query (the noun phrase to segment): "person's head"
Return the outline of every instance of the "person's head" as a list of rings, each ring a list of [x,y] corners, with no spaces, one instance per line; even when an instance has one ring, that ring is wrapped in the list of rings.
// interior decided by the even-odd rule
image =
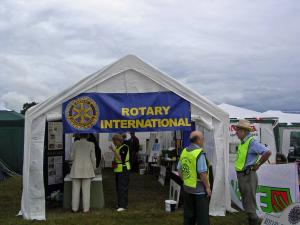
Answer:
[[[122,133],[122,135],[121,135],[124,141],[125,140],[127,139],[127,133]]]
[[[156,143],[158,143],[158,139],[156,137],[155,142]]]
[[[130,136],[133,137],[135,137],[135,132],[130,132]]]
[[[88,134],[82,133],[83,134],[79,134],[79,136],[80,140],[85,139],[86,139],[90,136]]]
[[[124,140],[122,136],[123,135],[118,134],[114,134],[116,135],[113,135],[112,140],[114,144],[114,145],[118,147],[122,145]]]
[[[235,124],[236,133],[237,137],[241,140],[243,140],[252,130],[251,124],[250,121],[246,120],[240,120],[236,126]]]
[[[204,147],[204,137],[202,132],[198,131],[195,131],[191,132],[191,133],[189,138],[191,143],[192,144],[196,144],[200,146],[200,147]]]
[[[76,141],[80,140],[80,134],[76,133],[72,136],[74,137],[74,141]]]

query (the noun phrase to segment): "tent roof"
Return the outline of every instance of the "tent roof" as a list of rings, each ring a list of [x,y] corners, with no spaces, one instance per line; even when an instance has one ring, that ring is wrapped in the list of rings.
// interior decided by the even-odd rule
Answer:
[[[24,120],[24,116],[21,114],[14,111],[8,111],[0,110],[0,121],[13,121]]]
[[[253,110],[251,110],[244,108],[232,105],[226,103],[222,103],[222,104],[217,105],[229,114],[230,118],[235,118],[239,119],[246,118],[254,118],[261,117],[261,113]]]
[[[121,73],[129,70],[133,70],[146,77],[183,98],[187,100],[207,113],[220,121],[228,120],[228,114],[221,109],[211,101],[185,86],[173,78],[146,63],[139,58],[133,55],[128,55],[105,67],[92,75],[86,77],[71,87],[35,106],[30,108],[26,113],[26,117],[33,119],[43,114],[48,112],[52,109],[60,106],[65,101],[89,90],[99,84]]]
[[[296,123],[300,123],[300,114],[285,113],[281,111],[271,110],[267,111],[262,113],[262,117],[270,117],[270,118],[274,117],[279,119],[278,123],[285,123],[289,124]]]

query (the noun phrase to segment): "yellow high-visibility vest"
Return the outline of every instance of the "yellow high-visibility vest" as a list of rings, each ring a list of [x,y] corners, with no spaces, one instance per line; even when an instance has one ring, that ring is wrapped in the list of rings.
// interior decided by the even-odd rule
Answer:
[[[249,147],[251,142],[253,138],[253,136],[251,136],[243,143],[241,142],[238,146],[237,156],[235,162],[235,170],[238,172],[243,171],[246,163]]]
[[[120,151],[123,146],[126,146],[128,149],[125,160],[125,164],[127,168],[127,170],[130,170],[131,168],[129,160],[130,155],[129,151],[129,147],[125,144],[123,144],[123,145],[117,148],[116,149],[116,154],[118,154],[121,158],[120,153]],[[114,160],[116,164],[116,168],[114,170],[115,173],[119,173],[123,172],[123,166],[122,161],[118,158],[116,156]]]
[[[203,151],[201,148],[190,151],[185,150],[187,149],[183,149],[183,150],[180,157],[181,171],[182,176],[184,185],[188,187],[195,188],[197,187],[198,174],[197,169],[197,163],[198,159],[203,152]],[[207,165],[208,169],[208,172],[207,172],[209,175],[209,165]]]

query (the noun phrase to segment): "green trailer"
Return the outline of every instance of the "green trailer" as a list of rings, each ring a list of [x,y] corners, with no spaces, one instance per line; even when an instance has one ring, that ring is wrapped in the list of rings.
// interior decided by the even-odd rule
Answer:
[[[20,174],[22,173],[23,161],[23,157],[24,135],[24,117],[22,114],[12,111],[2,110],[4,111],[0,111],[0,161],[6,165],[9,169]]]

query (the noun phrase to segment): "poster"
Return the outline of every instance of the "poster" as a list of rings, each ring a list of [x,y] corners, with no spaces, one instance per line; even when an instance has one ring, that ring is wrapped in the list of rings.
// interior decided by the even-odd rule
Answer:
[[[48,122],[48,150],[59,150],[63,149],[63,129],[62,122]]]
[[[299,201],[298,171],[297,164],[290,163],[292,164],[266,164],[262,166],[257,172],[258,178],[258,187],[256,195],[257,209],[258,216],[259,215],[279,213],[283,210],[290,205]],[[233,202],[241,209],[243,209],[241,201],[241,196],[238,187],[238,183],[236,174],[233,163],[230,163],[230,175],[231,197]]]
[[[63,183],[63,175],[62,156],[54,156],[52,157],[48,157],[48,185],[58,184]]]

